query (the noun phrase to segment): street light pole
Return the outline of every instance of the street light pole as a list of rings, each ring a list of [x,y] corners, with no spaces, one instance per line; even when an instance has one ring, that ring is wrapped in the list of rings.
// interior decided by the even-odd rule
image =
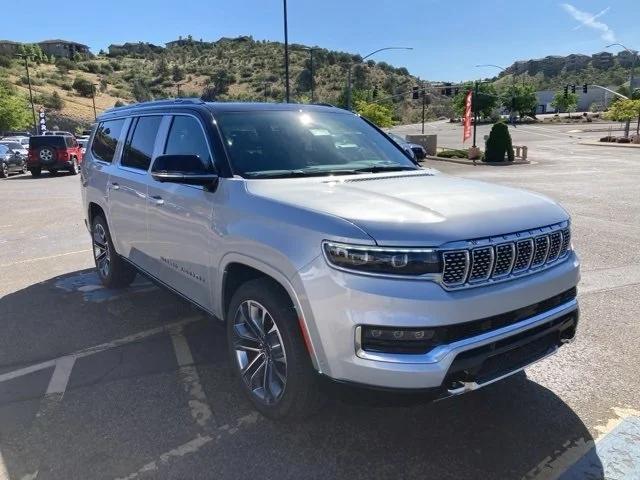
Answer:
[[[426,92],[425,83],[423,80],[422,85],[422,93],[421,91],[422,97],[422,122],[421,133],[424,134],[425,132],[425,122],[426,102]]]
[[[96,84],[92,84],[92,100],[94,115],[94,120],[97,120],[97,115],[95,102],[95,98]]]
[[[31,83],[28,62],[28,56],[26,55],[19,54],[16,56],[24,58],[26,72],[28,83],[29,94],[32,111],[33,117],[34,131],[34,135],[38,135],[38,125],[36,117],[35,108],[33,100],[32,87]]]
[[[350,63],[348,67],[347,84],[347,109],[351,112],[352,80],[352,69],[354,64]],[[385,47],[374,51],[363,57],[362,58],[362,62],[366,59],[379,52],[387,50],[413,50],[413,47]]]
[[[629,82],[629,98],[633,100],[634,86],[634,72],[636,63],[638,56],[638,52],[631,50],[622,44],[618,43],[613,43],[606,46],[607,49],[613,46],[619,46],[621,47],[632,55],[632,62],[630,71]],[[630,124],[631,120],[627,120],[625,127],[625,137],[629,137]]]
[[[285,102],[290,104],[289,65],[289,56],[288,33],[287,6],[287,0],[283,0],[284,16],[284,43],[285,77]]]

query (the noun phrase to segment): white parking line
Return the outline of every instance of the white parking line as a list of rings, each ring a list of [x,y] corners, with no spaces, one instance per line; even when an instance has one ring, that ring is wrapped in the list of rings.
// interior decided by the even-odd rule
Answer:
[[[115,480],[133,480],[151,472],[157,472],[161,466],[167,465],[174,460],[196,452],[206,445],[213,441],[218,441],[222,439],[223,435],[233,435],[238,432],[241,428],[255,424],[259,418],[258,412],[253,412],[238,419],[236,423],[233,427],[227,424],[220,427],[209,434],[205,435],[198,435],[193,439],[171,450],[160,455],[157,459],[146,464],[136,471],[124,477],[120,477]]]
[[[85,250],[73,251],[49,256],[32,258],[18,261],[6,264],[0,265],[0,268],[8,267],[20,264],[29,263],[57,258],[72,255],[91,252],[91,249],[83,249]]]
[[[54,366],[56,362],[66,357],[73,357],[74,360],[88,356],[144,339],[148,337],[163,333],[172,331],[176,329],[203,319],[204,317],[198,316],[196,317],[189,317],[180,321],[147,330],[115,340],[81,350],[53,359],[42,362],[9,372],[0,375],[0,383],[7,381]]]
[[[212,413],[198,374],[188,343],[183,333],[182,327],[174,330],[171,335],[172,340],[177,361],[180,367],[179,371],[179,375],[185,391],[191,397],[188,401],[192,416],[195,421],[200,427],[204,427],[208,425],[212,418]]]
[[[76,358],[72,356],[67,356],[59,359],[55,362],[55,367],[54,372],[50,380],[46,393],[47,395],[54,394],[59,394],[63,395],[66,389]]]

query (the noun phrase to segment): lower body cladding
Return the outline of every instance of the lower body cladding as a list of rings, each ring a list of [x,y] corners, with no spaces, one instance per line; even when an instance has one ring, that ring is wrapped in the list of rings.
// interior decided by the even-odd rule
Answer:
[[[333,270],[320,258],[301,271],[299,281],[306,294],[299,298],[313,347],[316,366],[322,374],[336,381],[381,389],[402,390],[437,390],[445,396],[458,394],[478,388],[510,375],[553,353],[563,344],[574,339],[579,315],[576,293],[576,286],[579,280],[579,263],[572,252],[566,260],[550,269],[508,282],[456,291],[447,291],[435,282],[370,277]]]

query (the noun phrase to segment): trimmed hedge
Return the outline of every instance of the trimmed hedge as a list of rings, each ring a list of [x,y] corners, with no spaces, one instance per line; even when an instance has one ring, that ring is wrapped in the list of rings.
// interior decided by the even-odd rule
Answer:
[[[511,137],[507,125],[502,122],[496,122],[493,126],[486,144],[486,151],[482,161],[487,162],[504,162],[506,159],[511,162],[515,161]]]

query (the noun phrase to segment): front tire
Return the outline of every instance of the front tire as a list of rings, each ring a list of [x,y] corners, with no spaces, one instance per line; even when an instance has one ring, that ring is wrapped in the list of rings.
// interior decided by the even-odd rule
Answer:
[[[232,297],[227,315],[227,335],[229,355],[237,381],[245,395],[259,412],[272,419],[299,418],[308,416],[318,410],[325,398],[319,387],[319,380],[314,370],[298,324],[298,315],[288,295],[271,279],[262,278],[249,281],[241,285]]]
[[[30,169],[30,172],[33,177],[40,177],[41,173],[41,168],[37,167],[33,167],[35,168]]]
[[[115,251],[106,221],[102,216],[96,215],[92,224],[92,240],[94,257],[97,273],[103,285],[109,288],[124,288],[130,285],[136,275],[136,270],[119,256]]]
[[[5,162],[1,162],[3,163],[0,163],[0,178],[7,178],[9,174],[8,166]]]

